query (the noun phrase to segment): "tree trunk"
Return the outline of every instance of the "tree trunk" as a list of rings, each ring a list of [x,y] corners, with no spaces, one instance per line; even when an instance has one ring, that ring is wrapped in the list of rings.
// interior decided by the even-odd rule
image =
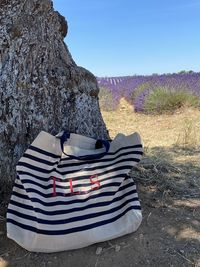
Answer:
[[[2,191],[11,186],[15,177],[15,167],[17,162],[24,151],[42,129],[54,135],[63,129],[73,132],[100,138],[104,138],[108,137],[105,125],[102,118],[99,108],[98,97],[98,87],[96,79],[90,72],[83,68],[77,66],[73,60],[63,40],[67,33],[67,24],[64,17],[53,9],[52,1],[48,0],[0,0],[0,99],[1,103],[0,114],[0,187]]]

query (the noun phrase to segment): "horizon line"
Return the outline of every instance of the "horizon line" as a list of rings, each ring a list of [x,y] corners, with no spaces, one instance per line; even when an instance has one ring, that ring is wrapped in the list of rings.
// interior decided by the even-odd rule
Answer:
[[[93,75],[97,78],[109,78],[122,77],[126,77],[141,76],[156,76],[167,75],[180,74],[184,75],[185,74],[196,74],[200,73],[200,71],[196,71],[190,70],[189,71],[181,70],[181,71],[169,73],[170,72],[164,73],[160,73],[144,74],[134,74],[126,75],[108,76],[109,75],[103,76],[101,76]]]

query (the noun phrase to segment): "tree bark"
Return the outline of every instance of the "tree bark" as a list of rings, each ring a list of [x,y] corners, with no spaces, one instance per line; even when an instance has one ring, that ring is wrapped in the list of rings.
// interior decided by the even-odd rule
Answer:
[[[64,38],[67,33],[67,24],[64,17],[54,11],[52,1],[48,0],[0,0],[0,7],[0,113],[0,187],[2,191],[11,186],[15,177],[15,167],[17,162],[27,147],[42,129],[52,134],[55,134],[62,130],[78,133],[93,137],[104,138],[108,137],[105,125],[100,112],[98,100],[98,93],[99,91],[96,79],[89,71],[76,65],[64,42]]]

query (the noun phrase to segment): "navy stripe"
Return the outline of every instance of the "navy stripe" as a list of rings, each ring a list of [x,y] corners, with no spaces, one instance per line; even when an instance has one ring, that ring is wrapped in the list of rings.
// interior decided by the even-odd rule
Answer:
[[[47,220],[43,219],[33,216],[13,210],[10,208],[8,208],[8,213],[18,216],[20,218],[32,221],[34,221],[40,224],[49,225],[59,225],[82,221],[95,218],[106,215],[111,214],[120,210],[128,204],[129,204],[134,201],[132,200],[134,199],[129,199],[125,201],[118,206],[113,208],[98,212],[81,215],[74,217],[70,217],[69,219],[69,214],[66,215],[68,215],[66,219],[54,220]]]
[[[30,173],[26,171],[17,171],[18,176],[23,175],[28,175],[29,177],[33,177],[41,181],[45,181],[43,182],[48,181],[49,181],[50,178],[48,174],[48,177],[46,178],[39,176],[36,175],[32,173]]]
[[[123,156],[129,156],[130,159],[130,155],[141,155],[144,153],[140,151],[134,151],[132,152],[128,152],[120,154],[115,157],[111,158],[106,158],[106,159],[104,158],[95,163],[95,162],[90,162],[90,164],[94,163],[95,164],[98,164],[98,165],[95,165],[93,168],[98,168],[102,167],[102,165],[99,165],[99,164],[100,163],[111,162],[109,161],[113,162],[112,164],[116,164],[118,161],[115,161],[117,158],[118,159]],[[81,162],[76,162],[78,163],[74,163],[60,164],[59,163],[58,168],[71,167],[73,167],[82,165],[86,165],[89,163]],[[111,165],[106,165],[104,164],[103,166],[109,166]],[[91,168],[83,168],[86,169],[86,170]],[[114,162],[112,161],[114,161],[116,162]]]
[[[72,233],[79,232],[102,226],[113,222],[116,221],[125,215],[128,211],[133,210],[140,210],[140,207],[136,206],[131,206],[126,209],[126,210],[114,217],[113,218],[101,221],[87,225],[76,227],[70,229],[60,230],[48,230],[38,229],[29,225],[23,224],[15,221],[15,220],[7,218],[7,223],[11,223],[17,226],[22,228],[39,234],[50,235],[64,235]]]
[[[25,188],[22,184],[18,184],[16,183],[15,182],[14,187],[17,188],[25,190]]]
[[[40,163],[45,164],[49,166],[53,166],[58,164],[59,162],[59,160],[53,161],[55,162],[48,161],[38,157],[32,155],[27,153],[24,153],[23,158],[27,158]]]
[[[99,170],[104,169],[111,166],[116,165],[123,162],[127,162],[131,161],[138,162],[141,160],[137,158],[129,157],[128,159],[128,157],[124,159],[120,159],[114,162],[112,162],[109,164],[105,164],[96,166],[92,166],[87,168],[84,167],[84,171],[88,171]],[[60,165],[58,165],[56,170],[59,172],[61,172],[61,170],[66,168],[67,167],[72,167],[69,165],[64,165],[66,166]],[[75,170],[77,169],[71,170],[70,170],[67,172],[68,174],[81,170],[83,167],[81,169]],[[76,165],[79,166],[81,165]],[[105,162],[107,162],[106,160]]]
[[[137,148],[143,148],[141,144],[139,144],[137,145],[129,146],[125,147],[121,147],[117,150],[113,152],[108,152],[105,156],[104,158],[107,159],[107,156],[115,155],[122,150],[132,149]],[[60,160],[62,161],[66,161],[71,160],[70,157],[64,157]],[[95,163],[99,162],[99,160],[90,160],[89,163]]]
[[[98,194],[92,195],[84,199],[75,199],[67,201],[60,201],[49,202],[45,202],[37,198],[29,197],[26,195],[13,191],[12,195],[13,195],[20,198],[21,199],[27,199],[35,203],[39,203],[44,206],[48,206],[53,207],[51,206],[68,205],[82,203],[89,201],[91,199],[96,199],[96,200],[102,197],[106,197],[113,196],[116,194],[116,191],[112,192],[103,192]],[[118,191],[121,191],[132,186],[134,184],[130,183],[119,188]],[[135,193],[137,193],[136,189],[135,191],[134,189]],[[63,198],[64,200],[64,197]]]
[[[33,170],[41,173],[48,174],[49,174],[54,171],[57,173],[61,175],[67,175],[82,170],[81,165],[79,170],[64,171],[60,171],[56,168],[55,168],[48,170],[35,166],[32,165],[28,163],[24,162],[19,162],[17,165],[18,168],[20,166],[30,168],[28,169]],[[125,158],[127,159],[122,159],[114,163],[115,164],[111,163],[112,164],[96,167],[84,168],[84,171],[96,170],[98,171],[100,169],[106,169],[104,168],[109,167],[115,165],[119,163],[128,162],[139,162],[140,160],[141,159],[133,158]],[[133,167],[129,165],[129,168]],[[16,169],[19,170],[19,169],[20,168]]]
[[[56,158],[56,159],[61,157],[59,156],[61,155],[56,155],[52,153],[46,151],[32,145],[31,145],[27,148],[31,150],[32,150],[41,154],[43,154],[49,157]]]
[[[56,159],[61,157],[61,155],[56,155],[52,153],[46,151],[32,145],[30,145],[28,149],[35,151],[46,156],[51,157]],[[125,147],[122,147],[117,150],[114,152],[109,152],[105,155],[107,156],[108,155],[114,155],[120,151],[126,149],[138,148],[142,148],[142,144],[138,144],[138,145],[129,146]],[[67,160],[72,160],[68,157],[64,157],[66,158],[64,158],[60,159],[64,161]],[[95,161],[97,160],[91,160],[90,163],[96,162],[99,160]]]
[[[110,161],[114,161],[114,160],[123,156],[129,155],[132,154],[139,155],[143,155],[143,152],[141,151],[130,151],[132,152],[128,152],[122,153],[111,158],[104,158],[100,160],[97,161],[99,162],[94,161],[90,161],[90,164],[95,163],[97,164],[106,162]],[[31,155],[27,153],[26,152],[23,156],[23,158],[27,158],[40,163],[45,164],[49,166],[53,166],[59,164],[57,163],[61,162],[61,159],[54,162],[48,161],[38,157]],[[73,167],[83,165],[87,165],[88,163],[84,161],[78,161],[80,162],[75,161],[77,162],[70,162],[62,164],[59,165],[63,167]]]
[[[104,207],[105,206],[111,205],[111,204],[121,200],[131,195],[136,193],[135,190],[132,190],[118,197],[116,197],[110,201],[100,202],[93,203],[85,206],[78,207],[65,210],[58,210],[48,211],[28,205],[17,202],[11,199],[10,204],[14,205],[14,206],[22,208],[27,210],[31,210],[37,213],[50,216],[58,215],[62,215],[68,213],[68,214],[71,213],[79,211],[85,211],[92,208]],[[134,201],[139,201],[138,197],[135,197],[131,199]]]

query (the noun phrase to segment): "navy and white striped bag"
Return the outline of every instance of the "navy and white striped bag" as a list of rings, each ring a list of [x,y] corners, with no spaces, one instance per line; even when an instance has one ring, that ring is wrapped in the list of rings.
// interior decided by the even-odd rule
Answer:
[[[17,176],[7,212],[7,236],[14,240],[20,245],[30,251],[41,252],[53,252],[79,248],[118,237],[136,231],[142,220],[141,208],[134,182],[128,175],[131,168],[139,162],[142,156],[142,146],[138,132],[128,136],[119,133],[111,143],[75,134],[68,135],[64,133],[60,136],[54,136],[42,131],[33,142],[19,161],[17,167]]]

